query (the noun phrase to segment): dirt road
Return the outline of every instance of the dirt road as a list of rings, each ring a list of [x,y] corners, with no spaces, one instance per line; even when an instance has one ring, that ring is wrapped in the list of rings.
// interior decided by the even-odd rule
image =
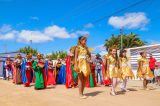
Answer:
[[[8,81],[0,80],[0,106],[160,106],[160,87],[151,84],[149,85],[152,90],[148,91],[141,90],[142,81],[131,81],[127,82],[129,83],[128,87],[131,91],[124,94],[120,92],[119,91],[119,95],[115,96],[111,96],[109,95],[110,89],[109,87],[103,87],[105,86],[93,88],[88,88],[84,91],[88,97],[88,98],[83,100],[78,98],[78,89],[76,88],[70,89],[66,89],[64,85],[59,85],[44,90],[40,90],[38,91],[34,90],[34,86],[27,88],[23,87],[23,85],[14,85],[12,82]]]

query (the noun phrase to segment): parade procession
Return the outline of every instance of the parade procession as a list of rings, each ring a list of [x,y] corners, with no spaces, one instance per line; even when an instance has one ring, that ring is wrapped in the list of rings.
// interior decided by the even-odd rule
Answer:
[[[160,106],[160,35],[159,27],[160,1],[158,0],[0,0],[0,106],[83,106],[138,106]]]
[[[63,84],[67,88],[74,88],[79,87],[79,92],[80,98],[86,98],[83,92],[85,87],[95,87],[103,85],[111,87],[110,95],[116,96],[116,88],[118,84],[122,92],[127,92],[127,80],[143,80],[143,90],[151,90],[146,86],[153,81],[157,83],[158,86],[160,86],[159,72],[159,68],[158,63],[155,58],[153,58],[152,54],[147,54],[150,49],[150,53],[154,47],[157,47],[158,51],[160,51],[160,45],[154,45],[145,50],[139,50],[139,58],[135,61],[137,61],[137,70],[133,72],[130,61],[130,57],[127,56],[127,50],[118,50],[116,45],[114,45],[108,49],[108,54],[105,54],[103,57],[99,54],[94,54],[96,55],[91,54],[92,49],[86,46],[87,40],[87,36],[81,36],[78,38],[78,42],[76,46],[71,47],[66,58],[57,58],[57,60],[52,60],[51,54],[46,55],[38,53],[36,56],[32,57],[32,54],[29,53],[28,52],[24,58],[19,52],[12,60],[9,54],[3,62],[3,79],[8,81],[11,80],[13,84],[17,85],[22,84],[26,87],[30,87],[30,84],[34,84],[34,90],[40,90],[45,89],[49,86],[55,86],[58,84]],[[156,70],[151,70],[154,68]],[[159,55],[158,59],[160,58]]]

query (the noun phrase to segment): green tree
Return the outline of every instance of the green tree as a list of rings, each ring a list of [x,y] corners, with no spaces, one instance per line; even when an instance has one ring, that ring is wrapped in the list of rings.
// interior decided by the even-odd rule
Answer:
[[[21,47],[18,51],[22,53],[26,53],[24,54],[30,53],[35,56],[35,55],[39,54],[38,53],[37,49],[32,48],[29,46],[25,46],[27,47],[22,48]]]
[[[51,58],[54,60],[57,60],[55,59],[59,58],[63,59],[67,57],[67,52],[65,51],[55,51],[57,52],[52,52],[52,54]]]
[[[123,40],[122,47],[123,45],[123,49],[128,48],[137,47],[145,45],[147,42],[146,42],[141,39],[140,39],[138,35],[133,33],[129,33],[131,34],[126,34],[122,35]],[[105,40],[105,42],[104,46],[108,49],[108,48],[114,46],[112,45],[116,45],[118,48],[119,50],[121,47],[121,35],[116,35],[118,36],[112,35],[109,39]]]

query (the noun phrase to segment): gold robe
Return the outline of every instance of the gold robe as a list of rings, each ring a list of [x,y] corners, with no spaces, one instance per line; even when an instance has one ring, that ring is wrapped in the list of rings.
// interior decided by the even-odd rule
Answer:
[[[138,60],[138,64],[137,77],[140,78],[150,79],[154,77],[149,67],[149,60],[146,58],[142,58]],[[142,66],[139,66],[139,63],[142,62]],[[143,70],[144,74],[142,72]],[[140,68],[141,67],[143,68]],[[141,69],[142,69],[142,70],[141,71]]]
[[[135,78],[133,73],[131,69],[131,67],[129,67],[128,63],[128,59],[126,58],[121,58],[119,59],[120,63],[120,66],[122,79],[129,78],[127,79],[131,78],[129,79]]]
[[[79,50],[78,48],[79,52],[78,50],[78,64],[79,72],[82,72],[86,78],[87,77],[90,75],[90,68],[89,64],[87,60],[89,56],[88,53],[88,51],[86,47],[78,46]]]
[[[107,64],[109,68],[110,69],[106,70],[106,76],[110,78],[121,78],[121,74],[119,69],[118,66],[118,61],[117,61],[115,57],[114,59],[114,57],[110,55],[106,55],[106,58],[108,62],[109,60],[109,64]]]

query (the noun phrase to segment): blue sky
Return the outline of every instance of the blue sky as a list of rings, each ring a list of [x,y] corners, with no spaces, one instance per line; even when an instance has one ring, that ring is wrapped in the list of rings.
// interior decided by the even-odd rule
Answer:
[[[134,7],[128,9],[117,14],[111,15],[113,13],[117,11],[141,0],[0,0],[0,52],[9,51],[14,51],[18,50],[18,48],[30,45],[38,50],[43,53],[49,53],[53,51],[62,50],[68,50],[72,46],[76,45],[77,41],[77,37],[84,34],[89,33],[88,44],[89,47],[97,48],[95,52],[99,52],[103,50],[102,46],[107,38],[109,38],[111,34],[119,34],[119,29],[122,25],[124,28],[124,33],[134,32],[140,35],[139,37],[146,41],[150,43],[160,43],[160,33],[159,29],[160,17],[160,0],[148,0]],[[95,20],[97,20],[105,16],[110,16],[100,21],[94,24]],[[30,44],[30,40],[32,40],[32,44]],[[8,49],[4,49],[5,46]]]

